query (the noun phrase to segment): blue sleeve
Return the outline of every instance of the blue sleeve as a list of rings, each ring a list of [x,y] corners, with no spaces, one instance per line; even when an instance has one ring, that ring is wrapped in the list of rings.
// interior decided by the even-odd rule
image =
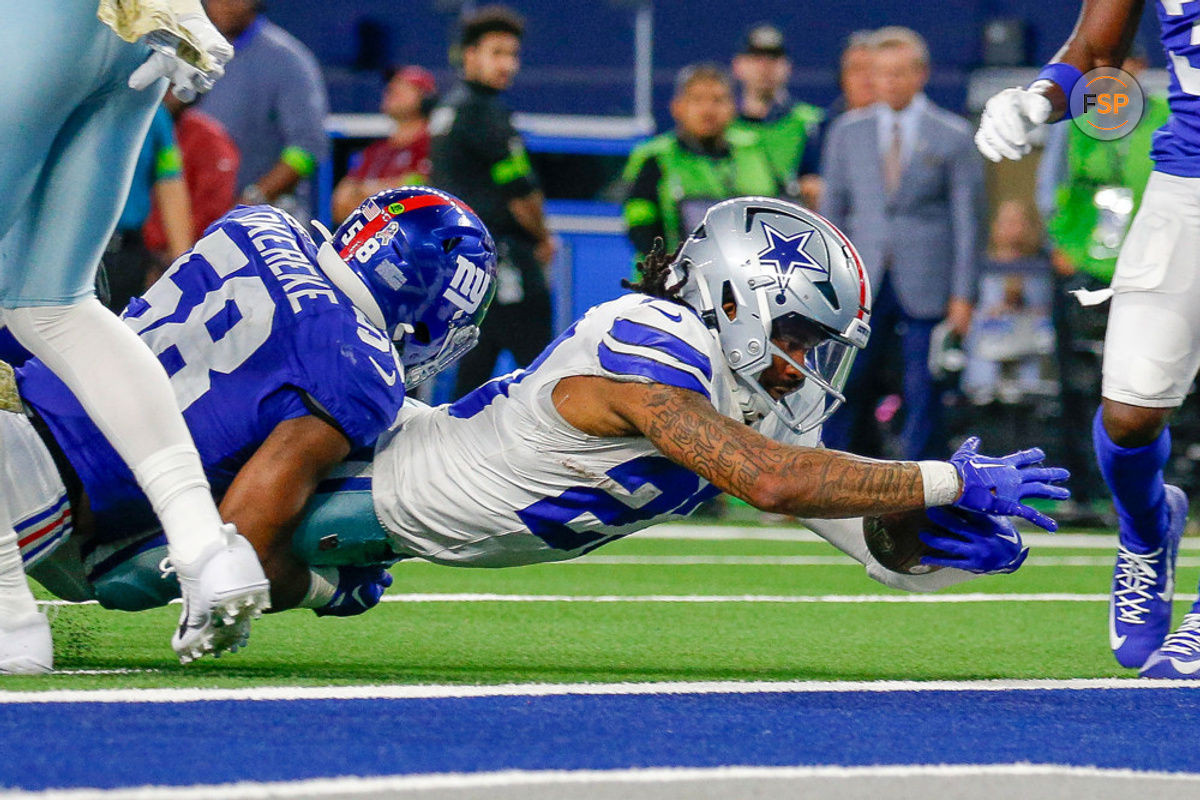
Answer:
[[[154,180],[160,180],[179,177],[182,173],[182,155],[175,138],[172,118],[164,106],[160,105],[152,119],[150,131],[145,145],[152,148]]]
[[[337,427],[355,448],[370,446],[394,421],[403,403],[405,390],[403,371],[396,353],[384,335],[378,334],[379,339],[373,343],[363,340],[371,338],[363,327],[364,337],[352,321],[334,321],[326,313],[297,328],[296,335],[300,374],[296,383],[318,407],[309,410]]]
[[[329,144],[323,126],[323,122],[328,113],[328,99],[324,82],[318,66],[312,57],[304,53],[293,53],[286,78],[280,83],[275,112],[278,116],[284,139],[284,153],[302,151],[312,158],[314,166],[327,156]]]
[[[685,322],[684,314],[693,313],[677,305],[664,303],[660,305],[646,304],[616,319],[598,345],[598,364],[616,379],[639,379],[694,391],[708,398],[712,396],[713,371],[709,356],[692,335],[696,326],[695,321]]]
[[[306,404],[303,397],[297,389],[286,387],[275,392],[263,400],[261,407],[264,418],[274,420],[275,424],[310,414],[312,410]]]
[[[165,106],[160,105],[152,118],[151,127],[156,145],[161,148],[175,146],[176,144],[172,119]]]

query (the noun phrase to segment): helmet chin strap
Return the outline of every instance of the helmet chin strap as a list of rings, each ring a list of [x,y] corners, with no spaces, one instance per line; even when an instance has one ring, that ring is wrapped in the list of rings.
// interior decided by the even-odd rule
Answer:
[[[706,325],[716,334],[716,321],[715,314],[716,310],[712,298],[711,294],[706,283],[702,278],[698,278],[695,283],[696,288],[700,296],[700,307],[699,312]]]
[[[740,409],[746,424],[755,424],[772,412],[771,407],[758,392],[754,391],[735,375],[731,379],[731,394]]]
[[[776,400],[758,380],[759,373],[751,375],[744,371],[731,370],[732,382],[732,395],[739,406],[747,423],[752,424],[773,413],[786,426],[797,434],[807,433],[819,426],[837,410],[845,400],[844,395],[817,372],[805,364],[798,362],[768,339],[768,354],[778,356],[804,376],[806,381],[819,389],[826,400],[823,413],[816,415],[806,412],[798,417],[785,398]]]
[[[351,269],[332,246],[332,234],[323,224],[316,220],[312,220],[311,225],[322,234],[324,239],[318,248],[317,255],[318,265],[327,278],[350,299],[353,305],[366,316],[369,322],[378,329],[390,335],[382,310],[363,279]]]

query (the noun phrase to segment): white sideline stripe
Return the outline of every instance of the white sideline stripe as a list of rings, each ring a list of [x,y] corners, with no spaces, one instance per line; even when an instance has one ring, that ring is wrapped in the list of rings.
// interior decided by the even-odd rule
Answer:
[[[724,541],[731,540],[786,541],[795,542],[816,542],[824,540],[804,527],[772,527],[709,525],[681,523],[668,523],[658,525],[636,533],[634,539],[691,540]],[[1031,548],[1046,547],[1111,550],[1115,553],[1117,538],[1115,534],[1097,534],[1022,532],[1022,538]],[[1180,545],[1181,550],[1200,550],[1200,538],[1185,536]]]
[[[797,555],[763,556],[674,555],[658,556],[606,556],[591,555],[557,563],[564,565],[578,564],[591,565],[647,565],[660,566],[683,565],[710,565],[717,566],[730,565],[763,566],[859,566],[858,562],[848,556],[834,555],[801,556]],[[1028,558],[1023,567],[1093,567],[1097,566],[1112,567],[1114,563],[1114,556],[1033,556]],[[1200,567],[1200,556],[1185,556],[1177,558],[1176,567]]]
[[[741,681],[620,683],[460,685],[376,685],[307,687],[291,686],[232,688],[166,688],[22,691],[0,691],[0,704],[79,703],[128,703],[165,704],[216,701],[282,701],[444,699],[506,697],[681,695],[784,693],[789,694],[831,693],[961,692],[1200,689],[1200,680],[1145,680],[1130,678],[940,681]]]
[[[748,565],[813,566],[860,566],[858,562],[846,555],[828,555],[806,556],[793,555],[773,556],[721,556],[711,555],[613,556],[589,555],[566,561],[556,562],[565,565],[577,564],[586,565]]]
[[[77,669],[55,670],[53,674],[58,675],[82,675],[86,676],[101,675],[124,675],[143,674],[160,673],[162,670],[155,668],[110,668],[108,669]]]
[[[1032,602],[1108,602],[1109,594],[1072,594],[1068,593],[1008,594],[969,593],[933,595],[926,594],[888,595],[545,595],[532,595],[485,593],[410,593],[385,595],[380,602],[387,603],[490,602],[527,603],[549,602],[576,603],[673,603],[696,604],[737,603],[778,603],[787,604],[832,603],[904,603],[926,604],[959,603]],[[1194,600],[1195,598],[1177,597],[1176,600]]]
[[[708,768],[642,768],[607,770],[554,770],[538,771],[516,770],[476,773],[422,774],[375,777],[324,778],[285,782],[174,786],[155,786],[115,789],[82,789],[2,793],[2,797],[48,800],[258,800],[271,797],[360,795],[386,792],[592,784],[596,783],[665,784],[703,780],[737,781],[773,779],[945,778],[1005,776],[1058,777],[1099,777],[1130,780],[1158,779],[1181,783],[1196,783],[1200,774],[1112,769],[1066,765],[1021,763],[980,765],[908,765],[852,767],[828,766],[770,767],[736,766]]]
[[[384,595],[381,603],[459,603],[482,602],[517,603],[645,603],[684,604],[764,603],[787,604],[943,604],[1019,602],[1107,602],[1110,596],[1105,594],[1039,593],[961,593],[957,594],[831,595],[533,595],[490,593],[408,593]],[[60,606],[93,605],[95,601],[76,602],[60,600],[38,601],[41,606]],[[1195,602],[1196,595],[1177,595],[1174,602]]]

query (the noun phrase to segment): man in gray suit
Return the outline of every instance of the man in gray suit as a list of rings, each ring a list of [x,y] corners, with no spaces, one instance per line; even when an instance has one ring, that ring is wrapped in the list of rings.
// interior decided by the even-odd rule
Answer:
[[[847,404],[825,424],[825,444],[834,448],[881,455],[870,440],[878,394],[870,384],[871,377],[887,370],[883,358],[900,343],[905,420],[901,436],[904,459],[927,458],[943,450],[939,389],[928,367],[931,333],[942,320],[958,335],[966,334],[974,301],[983,199],[983,164],[973,145],[971,128],[965,120],[931,103],[922,92],[929,75],[928,46],[918,34],[906,28],[890,27],[878,30],[871,39],[878,103],[843,114],[831,124],[822,155],[822,174],[826,187],[821,211],[856,243],[868,270],[874,296],[871,342],[856,363],[846,388]]]

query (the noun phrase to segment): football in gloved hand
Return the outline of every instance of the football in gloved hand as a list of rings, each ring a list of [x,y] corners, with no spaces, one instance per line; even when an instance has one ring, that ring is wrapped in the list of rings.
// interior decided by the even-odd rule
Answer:
[[[936,531],[944,535],[953,535],[929,519],[925,510],[921,509],[863,518],[862,524],[865,543],[872,556],[884,567],[894,572],[915,575],[926,574],[936,571],[942,567],[920,564],[921,556],[937,552],[921,541],[919,535],[921,530]]]

